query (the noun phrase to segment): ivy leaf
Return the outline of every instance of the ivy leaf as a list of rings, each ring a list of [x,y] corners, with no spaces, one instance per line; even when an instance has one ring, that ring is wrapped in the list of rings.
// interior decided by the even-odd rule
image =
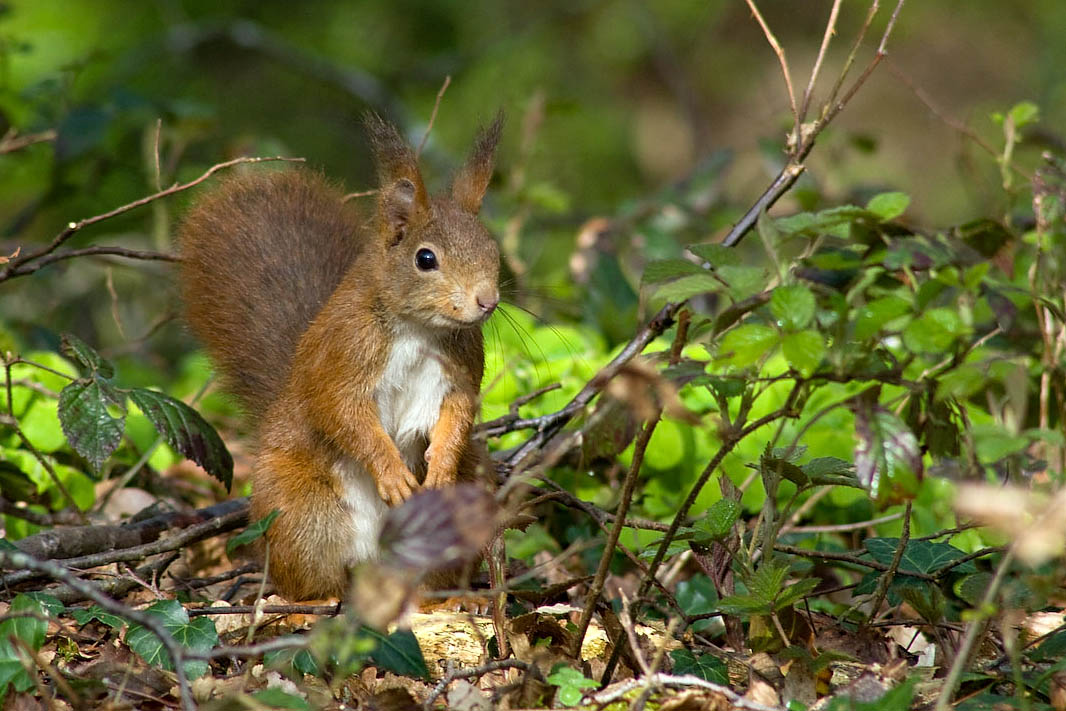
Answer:
[[[878,217],[881,221],[889,221],[903,214],[909,205],[910,201],[909,196],[901,192],[886,192],[874,196],[868,203],[866,209]]]
[[[900,561],[899,572],[905,574],[911,572],[931,574],[948,564],[966,556],[965,552],[949,544],[929,541],[909,540]],[[868,538],[863,543],[865,549],[874,560],[885,565],[891,565],[899,544],[899,538]],[[960,574],[976,573],[977,569],[974,561],[968,561],[955,567],[953,571]]]
[[[688,615],[692,616],[710,613],[718,610],[719,598],[711,580],[706,576],[696,576],[681,582],[677,585],[676,598],[681,609]],[[692,628],[695,632],[709,628],[713,622],[711,618],[695,621]]]
[[[673,650],[670,655],[674,662],[673,673],[679,675],[691,674],[707,681],[725,686],[729,685],[728,670],[725,662],[711,654],[696,655],[687,648]]]
[[[909,472],[920,477],[923,471],[923,463],[917,440],[909,428],[894,414],[869,398],[861,398],[855,408],[855,435],[858,441],[855,453],[856,476],[872,497],[878,498],[885,488],[885,479],[895,482]]]
[[[117,390],[104,380],[97,378],[73,381],[61,391],[58,403],[58,414],[64,434],[75,451],[88,461],[94,471],[99,472],[105,462],[120,444],[125,424],[125,413],[117,418],[109,412],[108,407],[120,405],[122,400]]]
[[[209,617],[203,616],[190,620],[188,613],[182,605],[175,600],[160,600],[145,609],[145,613],[159,618],[164,627],[179,644],[190,650],[198,652],[207,652],[220,642],[214,623]],[[127,632],[125,640],[127,645],[147,663],[170,671],[174,669],[173,661],[157,636],[145,627],[133,623]],[[185,674],[191,679],[198,678],[208,673],[208,665],[206,661],[192,660],[184,663]]]
[[[113,629],[119,630],[129,623],[124,618],[107,612],[99,606],[94,604],[88,608],[76,608],[71,610],[71,615],[79,625],[86,625],[95,619]]]
[[[397,630],[387,636],[369,627],[365,626],[360,629],[362,633],[374,639],[377,644],[376,648],[370,653],[370,660],[379,667],[398,674],[428,680],[429,671],[417,639],[411,630]]]
[[[227,542],[226,549],[227,555],[231,554],[238,547],[249,544],[263,536],[280,513],[280,510],[274,509],[266,516],[256,521],[249,525],[240,533],[234,536]]]
[[[193,409],[184,403],[161,393],[141,388],[135,388],[129,391],[129,396],[173,448],[201,466],[210,474],[223,483],[228,491],[232,484],[233,460],[217,432]]]
[[[12,638],[18,639],[35,652],[40,649],[46,639],[47,623],[43,618],[46,612],[39,602],[26,594],[19,594],[12,601],[9,612],[32,614],[41,617],[13,617],[0,622],[0,702],[5,698],[9,684],[18,692],[27,692],[36,685],[36,673],[31,675],[23,664],[20,652],[12,642]]]

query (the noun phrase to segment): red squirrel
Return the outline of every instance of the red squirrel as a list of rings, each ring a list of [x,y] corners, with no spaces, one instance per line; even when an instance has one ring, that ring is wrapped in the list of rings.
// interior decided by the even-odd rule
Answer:
[[[349,568],[376,555],[379,526],[388,506],[397,506],[422,487],[444,487],[462,481],[487,481],[491,465],[486,451],[471,439],[485,362],[481,326],[498,305],[499,248],[477,216],[492,173],[501,119],[479,133],[469,158],[454,179],[449,194],[428,196],[413,150],[393,126],[372,114],[365,120],[379,175],[376,214],[365,224],[337,188],[313,171],[303,170],[248,174],[228,179],[194,206],[182,224],[180,278],[189,324],[258,428],[258,450],[254,466],[251,517],[260,520],[276,508],[280,513],[267,532],[269,573],[279,593],[292,601],[346,596]]]

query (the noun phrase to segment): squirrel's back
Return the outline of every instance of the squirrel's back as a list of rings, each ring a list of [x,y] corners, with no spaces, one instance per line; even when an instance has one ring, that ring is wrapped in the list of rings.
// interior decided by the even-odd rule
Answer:
[[[358,254],[360,221],[355,209],[342,203],[343,193],[318,174],[304,169],[279,172],[252,172],[230,179],[201,199],[186,216],[180,231],[182,287],[188,322],[224,375],[229,389],[237,395],[254,418],[262,415],[285,386],[299,338],[329,298]]]

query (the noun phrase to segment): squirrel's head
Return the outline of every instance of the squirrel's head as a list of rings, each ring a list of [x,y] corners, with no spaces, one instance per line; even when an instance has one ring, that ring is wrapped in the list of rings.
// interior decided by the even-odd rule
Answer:
[[[502,114],[478,134],[471,154],[454,179],[449,193],[429,197],[425,188],[414,151],[393,126],[374,114],[367,114],[366,126],[376,159],[379,178],[376,236],[382,241],[375,247],[383,258],[380,292],[390,311],[432,328],[452,329],[477,326],[487,319],[499,302],[499,252],[496,243],[477,216],[492,174],[495,150],[502,127]]]

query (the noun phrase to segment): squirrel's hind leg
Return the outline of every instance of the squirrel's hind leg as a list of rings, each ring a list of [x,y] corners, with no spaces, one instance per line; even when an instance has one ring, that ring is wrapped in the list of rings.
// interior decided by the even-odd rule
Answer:
[[[284,451],[267,446],[259,455],[251,500],[251,515],[256,521],[276,509],[279,514],[264,536],[268,544],[269,576],[281,596],[293,602],[306,600],[347,597],[349,585],[349,569],[356,561],[353,557],[376,546],[376,534],[368,541],[368,531],[362,529],[345,500],[344,484],[320,453]]]

